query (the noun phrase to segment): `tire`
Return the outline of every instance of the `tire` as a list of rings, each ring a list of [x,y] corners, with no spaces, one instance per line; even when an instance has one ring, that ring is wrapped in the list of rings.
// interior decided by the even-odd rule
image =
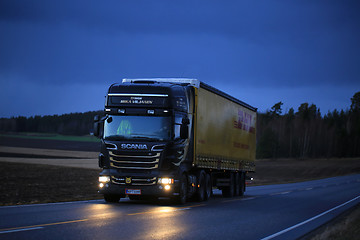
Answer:
[[[242,196],[240,195],[241,189],[241,179],[240,174],[241,173],[237,172],[235,174],[235,187],[234,196]]]
[[[187,199],[187,191],[188,183],[186,174],[182,174],[181,179],[180,177],[179,190],[179,195],[175,197],[175,203],[181,205],[185,204]]]
[[[104,200],[107,202],[112,203],[116,203],[120,201],[121,196],[119,195],[108,194],[104,194]]]
[[[202,202],[200,201],[204,201],[206,198],[205,199],[206,191],[206,173],[204,171],[200,171],[199,175],[198,176],[198,187],[196,193],[196,200]]]
[[[205,200],[208,200],[212,195],[212,185],[211,176],[210,174],[206,174],[205,177]]]
[[[229,186],[225,187],[223,187],[222,192],[223,197],[233,197],[234,195],[235,186],[234,175],[233,173],[230,173],[229,180]]]
[[[246,175],[245,173],[241,173],[239,188],[239,196],[243,196],[246,189]]]

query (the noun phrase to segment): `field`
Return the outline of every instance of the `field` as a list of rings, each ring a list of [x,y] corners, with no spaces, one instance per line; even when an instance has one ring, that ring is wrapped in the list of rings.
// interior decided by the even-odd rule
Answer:
[[[74,151],[69,151],[7,147],[0,147],[0,205],[9,205],[65,201],[82,200],[88,199],[101,198],[97,193],[97,180],[100,170],[97,165],[97,159],[91,157],[96,156],[96,152],[78,152],[72,157],[68,156]],[[259,160],[257,163],[257,172],[250,175],[255,178],[251,185],[273,184],[294,182],[350,174],[360,172],[359,163],[360,159],[346,159],[292,160],[288,159],[286,160]],[[58,157],[53,155],[58,153]],[[88,155],[88,159],[83,157]],[[21,158],[17,157],[20,153]],[[10,153],[15,151],[18,153]]]
[[[48,133],[2,133],[4,134],[0,134],[0,138],[5,138],[9,137],[14,138],[31,139],[48,140],[68,141],[87,142],[99,142],[101,141],[97,138],[93,136],[88,135],[86,136],[72,136],[56,134]]]
[[[87,141],[89,142],[78,141],[50,140],[28,134],[26,139],[22,136],[10,137],[2,135],[0,139],[0,183],[0,205],[6,205],[50,202],[80,200],[97,198],[102,197],[97,194],[97,178],[100,171],[98,167],[97,158],[99,147],[97,142]],[[352,159],[301,159],[256,160],[256,173],[249,174],[254,178],[253,185],[285,183],[309,180],[355,173],[360,173],[360,158]],[[80,138],[68,137],[72,139],[82,139]],[[31,146],[30,148],[23,146]]]

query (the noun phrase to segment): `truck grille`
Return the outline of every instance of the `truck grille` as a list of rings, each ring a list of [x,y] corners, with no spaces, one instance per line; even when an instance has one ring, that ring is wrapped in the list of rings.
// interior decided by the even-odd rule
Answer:
[[[151,178],[143,177],[137,177],[131,178],[131,183],[129,184],[126,183],[126,178],[124,177],[119,177],[111,176],[111,179],[112,183],[122,185],[135,185],[133,186],[142,185],[155,185],[156,183],[156,177]]]
[[[155,169],[159,167],[159,163],[161,154],[160,152],[153,153],[149,153],[149,155],[140,155],[126,154],[128,155],[122,154],[118,154],[113,151],[109,151],[110,161],[110,166],[115,168],[124,169]]]

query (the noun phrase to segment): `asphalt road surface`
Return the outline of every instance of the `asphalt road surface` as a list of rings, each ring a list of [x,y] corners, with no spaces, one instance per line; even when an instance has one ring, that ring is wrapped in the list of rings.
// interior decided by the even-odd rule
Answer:
[[[299,183],[249,187],[244,197],[230,198],[222,198],[217,190],[214,190],[214,198],[206,202],[192,202],[183,206],[169,205],[164,199],[154,203],[121,199],[120,203],[108,204],[101,200],[76,202],[0,207],[0,239],[148,239],[292,239],[296,239],[313,230],[332,219],[344,211],[360,203],[360,174]]]

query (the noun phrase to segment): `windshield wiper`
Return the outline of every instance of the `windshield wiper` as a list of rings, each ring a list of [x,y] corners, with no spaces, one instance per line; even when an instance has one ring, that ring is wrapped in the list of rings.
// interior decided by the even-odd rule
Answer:
[[[122,140],[129,139],[128,137],[116,135],[112,135],[107,137],[104,139],[109,140],[116,140],[114,141],[118,140]]]
[[[135,139],[139,139],[154,140],[158,140],[156,141],[161,140],[163,139],[160,139],[146,136],[133,136],[130,138]]]

